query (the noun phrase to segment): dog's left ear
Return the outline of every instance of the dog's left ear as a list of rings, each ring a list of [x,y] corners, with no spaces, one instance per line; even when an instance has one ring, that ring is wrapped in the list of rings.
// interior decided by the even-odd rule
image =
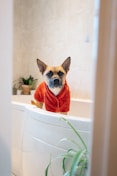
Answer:
[[[63,63],[61,66],[62,66],[66,73],[70,70],[69,69],[71,62],[71,57],[68,57]]]

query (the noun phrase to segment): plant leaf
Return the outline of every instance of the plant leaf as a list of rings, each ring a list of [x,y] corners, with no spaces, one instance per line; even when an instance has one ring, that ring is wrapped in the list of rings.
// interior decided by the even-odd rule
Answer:
[[[81,149],[81,147],[77,142],[70,138],[64,138],[60,140],[57,145],[59,145],[61,142],[68,141],[72,143]]]
[[[45,170],[45,176],[48,176],[48,172],[51,165],[51,161],[50,161]]]
[[[73,160],[73,161],[70,171],[70,176],[74,176],[75,175],[77,166],[79,166],[80,161],[84,155],[85,151],[86,152],[85,148],[84,150],[81,150],[77,152]],[[81,176],[83,175],[78,175]]]
[[[80,134],[78,132],[67,119],[63,118],[60,119],[62,119],[68,124],[75,133],[82,143],[85,149],[87,150],[87,146],[84,141]]]

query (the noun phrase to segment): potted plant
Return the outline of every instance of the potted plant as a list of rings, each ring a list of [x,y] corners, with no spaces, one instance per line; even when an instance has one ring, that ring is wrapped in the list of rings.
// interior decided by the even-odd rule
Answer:
[[[89,160],[88,153],[88,149],[86,144],[83,139],[79,133],[73,126],[69,121],[64,118],[62,118],[72,130],[76,135],[78,139],[79,142],[80,140],[80,144],[75,141],[72,139],[65,139],[67,138],[61,139],[60,143],[67,140],[71,142],[76,145],[76,148],[68,148],[68,150],[64,153],[60,155],[53,159],[51,159],[48,165],[45,170],[45,176],[49,176],[49,172],[48,174],[49,169],[54,161],[59,158],[62,158],[62,163],[61,163],[63,171],[63,176],[87,176],[88,160]],[[79,149],[79,145],[81,146]],[[69,162],[69,166],[68,164]]]
[[[31,90],[32,89],[33,89],[35,82],[37,79],[33,79],[35,78],[31,75],[27,78],[21,77],[19,82],[20,82],[22,89],[22,94],[29,95]]]

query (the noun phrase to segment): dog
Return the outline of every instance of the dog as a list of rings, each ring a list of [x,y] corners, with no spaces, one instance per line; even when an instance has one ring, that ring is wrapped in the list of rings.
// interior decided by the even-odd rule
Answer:
[[[42,108],[44,103],[45,108],[47,111],[56,112],[64,114],[67,114],[70,108],[70,90],[66,80],[66,76],[69,70],[71,62],[71,57],[69,57],[65,59],[65,61],[59,66],[49,66],[39,59],[37,59],[37,63],[39,70],[41,73],[44,79],[44,80],[36,89],[34,95],[34,99],[37,101],[31,101],[32,104],[38,106],[36,107]]]

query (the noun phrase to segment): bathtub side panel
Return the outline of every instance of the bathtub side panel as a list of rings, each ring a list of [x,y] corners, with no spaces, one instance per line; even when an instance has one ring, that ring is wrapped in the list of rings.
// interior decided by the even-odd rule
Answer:
[[[54,116],[49,113],[49,116],[46,111],[45,114],[40,111],[36,111],[32,109],[28,108],[26,111],[27,117],[28,115],[28,120],[25,126],[23,140],[23,146],[22,150],[23,154],[23,176],[33,176],[31,175],[40,176],[44,176],[44,173],[48,163],[49,163],[51,157],[54,158],[59,155],[63,153],[69,148],[74,146],[68,142],[58,142],[63,138],[71,138],[75,140],[78,140],[69,127],[54,114]],[[74,118],[70,120],[72,124],[72,121],[75,121],[76,127],[79,131],[82,136],[86,139],[85,142],[88,143],[89,135],[90,135],[89,130],[89,128],[83,128],[86,126],[90,126],[90,125],[89,121],[84,121],[78,120],[78,118],[77,117],[76,122]],[[62,175],[61,161],[59,158],[59,160],[53,163],[52,171],[53,172],[49,174],[52,175],[52,173],[56,174],[56,176],[58,176]]]
[[[12,173],[18,176],[21,176],[22,172],[22,140],[24,128],[25,120],[26,116],[25,115],[25,107],[22,105],[17,104],[13,103],[12,104]]]

